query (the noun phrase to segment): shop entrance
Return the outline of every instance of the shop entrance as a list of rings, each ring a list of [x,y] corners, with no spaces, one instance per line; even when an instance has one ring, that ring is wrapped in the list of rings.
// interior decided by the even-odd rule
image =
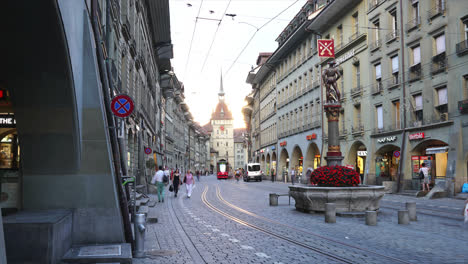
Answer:
[[[375,160],[376,172],[376,182],[379,186],[384,181],[397,181],[397,175],[400,158],[399,152],[400,148],[397,146],[389,144],[383,146],[376,152],[375,156],[376,156]]]
[[[266,177],[268,175],[270,175],[270,155],[268,152],[266,159],[266,164],[265,173]]]
[[[356,171],[360,174],[361,182],[363,182],[363,178],[365,170],[365,164],[367,156],[367,149],[365,145],[360,141],[356,141],[351,147],[349,152],[348,159],[348,164],[352,165]]]
[[[446,174],[448,153],[449,149],[448,144],[443,141],[439,140],[428,140],[420,143],[411,151],[412,169],[412,185],[413,189],[417,189],[421,188],[418,172],[419,174],[419,169],[424,162],[429,169],[429,173],[432,186],[433,185],[440,181],[445,181]]]
[[[291,164],[290,170],[294,169],[296,172],[296,181],[301,182],[302,173],[303,169],[303,157],[301,149],[297,146],[295,146],[292,153]]]
[[[271,164],[271,172],[272,178],[273,176],[276,180],[277,171],[276,173],[277,169],[276,164],[277,166],[276,157],[276,153],[274,152],[272,153]]]
[[[320,152],[316,144],[315,143],[311,143],[308,148],[307,151],[306,158],[304,162],[304,167],[307,169],[315,169],[319,167],[320,167],[320,158],[321,160]]]
[[[283,149],[280,154],[279,165],[278,169],[277,178],[277,180],[280,176],[282,181],[286,182],[288,178],[289,159],[289,155],[286,149]]]

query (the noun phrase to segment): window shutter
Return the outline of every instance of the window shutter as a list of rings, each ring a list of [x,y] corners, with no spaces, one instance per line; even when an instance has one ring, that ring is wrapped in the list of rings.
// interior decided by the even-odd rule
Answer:
[[[382,106],[378,106],[377,109],[377,117],[378,129],[383,129],[383,110]]]
[[[445,35],[441,35],[436,38],[436,44],[437,54],[439,54],[445,52],[446,48],[445,50]]]
[[[420,46],[416,46],[418,47],[413,48],[413,65],[419,64],[421,62],[420,51]]]
[[[376,63],[375,68],[376,79],[381,79],[381,64],[377,64]]]
[[[446,88],[442,88],[437,90],[439,101],[439,105],[444,105],[448,103],[447,96],[447,88],[445,87]]]
[[[399,67],[398,56],[394,56],[393,58],[392,56],[392,72],[394,73],[399,71]]]

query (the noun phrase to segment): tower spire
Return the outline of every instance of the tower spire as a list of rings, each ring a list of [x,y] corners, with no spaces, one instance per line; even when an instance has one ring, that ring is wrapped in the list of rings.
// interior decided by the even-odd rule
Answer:
[[[224,95],[225,95],[223,87],[222,71],[221,70],[220,81],[220,93],[219,91],[218,96],[220,100],[224,100]]]

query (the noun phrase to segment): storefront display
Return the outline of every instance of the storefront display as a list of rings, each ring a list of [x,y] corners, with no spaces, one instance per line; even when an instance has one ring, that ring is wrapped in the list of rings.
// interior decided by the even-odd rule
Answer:
[[[385,178],[392,181],[396,181],[398,168],[399,163],[400,159],[398,155],[394,155],[394,151],[390,151],[377,156],[376,159],[376,177],[380,177]]]

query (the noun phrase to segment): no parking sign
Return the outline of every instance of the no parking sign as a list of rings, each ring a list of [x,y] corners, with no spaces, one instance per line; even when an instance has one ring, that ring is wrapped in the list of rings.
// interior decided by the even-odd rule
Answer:
[[[399,158],[400,156],[400,152],[398,151],[394,151],[394,153],[393,154],[395,158]]]
[[[130,96],[123,94],[121,94],[116,96],[112,99],[111,106],[111,111],[117,116],[123,118],[128,116],[133,112],[134,108],[134,103]]]
[[[147,155],[148,153],[148,155],[152,153],[152,149],[150,147],[146,147],[144,151]]]

